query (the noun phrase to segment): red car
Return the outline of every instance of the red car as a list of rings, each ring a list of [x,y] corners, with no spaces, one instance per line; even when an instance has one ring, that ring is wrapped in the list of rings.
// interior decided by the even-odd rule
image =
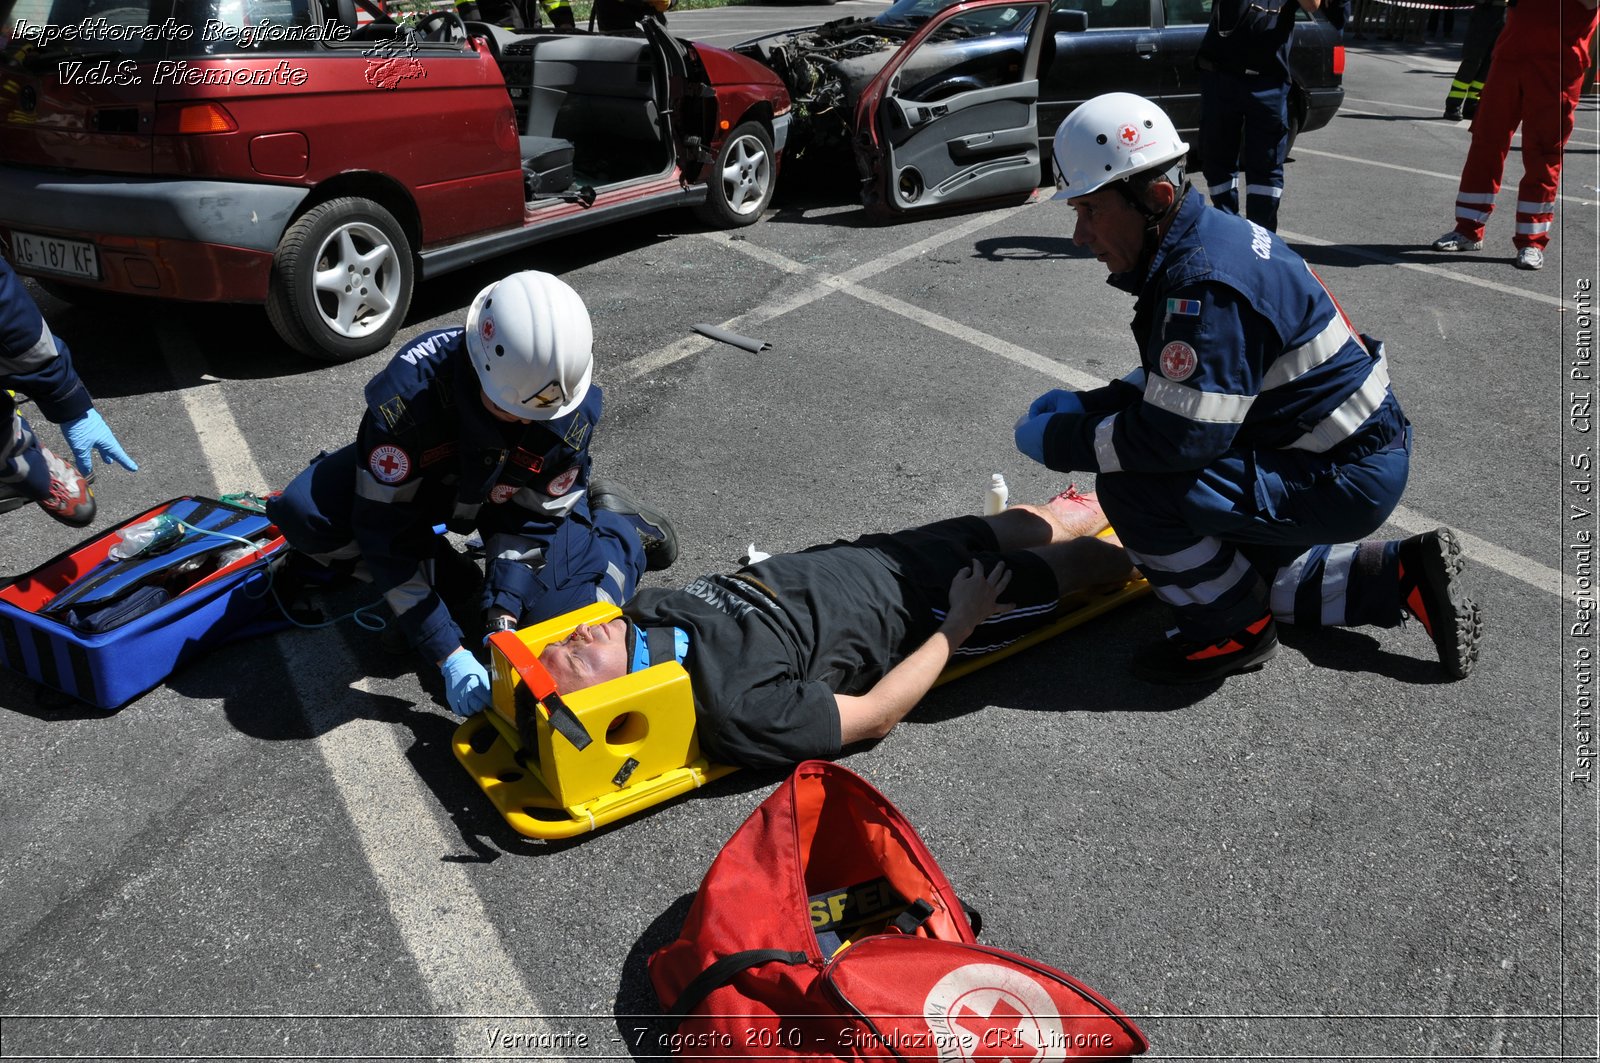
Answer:
[[[86,288],[180,300],[264,303],[274,327],[290,345],[314,357],[341,361],[384,349],[403,320],[417,281],[549,238],[658,210],[691,205],[708,224],[729,227],[754,223],[770,200],[790,125],[790,95],[775,74],[752,59],[670,37],[648,19],[642,37],[502,30],[440,10],[402,26],[368,0],[0,0],[0,244],[15,267],[69,300]]]

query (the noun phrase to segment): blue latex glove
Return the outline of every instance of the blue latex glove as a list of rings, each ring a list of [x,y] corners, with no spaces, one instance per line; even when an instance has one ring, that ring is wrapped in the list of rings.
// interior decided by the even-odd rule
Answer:
[[[1018,450],[1036,462],[1045,464],[1044,445],[1046,428],[1054,413],[1048,412],[1035,415],[1025,415],[1015,424],[1015,440]]]
[[[82,474],[88,475],[92,472],[93,452],[97,449],[106,461],[120,465],[130,471],[137,471],[138,466],[124,450],[98,411],[92,408],[86,414],[62,425],[63,433],[74,455],[75,463]]]
[[[486,668],[465,648],[455,650],[443,663],[441,669],[445,681],[448,703],[452,711],[463,717],[469,717],[492,706],[490,681]]]
[[[1079,393],[1062,389],[1054,389],[1038,397],[1029,407],[1028,416],[1033,417],[1048,413],[1062,413],[1081,414],[1086,412]]]

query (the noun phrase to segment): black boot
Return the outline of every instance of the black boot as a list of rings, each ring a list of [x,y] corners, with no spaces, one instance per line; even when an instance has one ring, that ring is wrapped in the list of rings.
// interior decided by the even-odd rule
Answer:
[[[1453,678],[1463,678],[1471,672],[1478,658],[1483,626],[1480,608],[1462,590],[1459,579],[1464,566],[1460,545],[1448,528],[1441,529],[1402,540],[1399,549],[1399,567],[1400,597],[1405,611],[1421,622],[1435,644],[1442,665]]]
[[[664,570],[672,565],[678,555],[678,541],[675,531],[665,515],[641,501],[628,490],[615,483],[594,478],[589,486],[589,498],[592,509],[614,512],[628,519],[644,548],[648,571]]]
[[[1274,618],[1270,613],[1241,630],[1214,642],[1206,643],[1180,638],[1167,639],[1143,647],[1129,669],[1136,678],[1153,684],[1180,685],[1213,681],[1232,675],[1259,669],[1278,652],[1279,645]]]

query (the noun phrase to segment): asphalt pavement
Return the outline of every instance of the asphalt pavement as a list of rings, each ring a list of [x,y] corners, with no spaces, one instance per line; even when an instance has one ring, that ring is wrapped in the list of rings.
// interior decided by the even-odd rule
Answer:
[[[1412,480],[1388,535],[1448,525],[1460,532],[1489,629],[1479,669],[1466,682],[1445,682],[1422,629],[1287,632],[1285,650],[1263,671],[1199,689],[1148,688],[1125,675],[1134,645],[1162,627],[1160,607],[1145,600],[935,693],[891,737],[843,758],[909,815],[963,896],[986,916],[985,940],[1065,969],[1126,1009],[1167,1059],[1595,1059],[1597,1050],[1596,851],[1600,828],[1585,732],[1596,643],[1577,611],[1592,594],[1591,314],[1596,269],[1600,113],[1585,101],[1570,145],[1548,268],[1533,274],[1511,268],[1516,152],[1482,252],[1439,255],[1427,245],[1449,227],[1468,128],[1439,120],[1456,48],[1351,42],[1342,114],[1296,146],[1280,224],[1362,330],[1386,340],[1394,386],[1416,428]],[[746,771],[575,843],[530,842],[509,831],[454,761],[441,686],[351,623],[286,633],[218,649],[114,715],[59,704],[12,675],[0,683],[0,1059],[629,1059],[651,1054],[646,956],[673,937],[709,860],[781,776]],[[1128,297],[1104,285],[1103,268],[1070,243],[1071,212],[1053,202],[890,226],[867,223],[850,186],[812,176],[785,183],[765,220],[735,234],[702,232],[685,211],[549,244],[422,285],[400,338],[460,321],[478,288],[519,267],[556,271],[585,296],[593,316],[606,413],[594,445],[598,468],[645,493],[675,518],[683,553],[657,585],[733,568],[749,543],[770,552],[980,509],[991,473],[1005,473],[1015,500],[1047,498],[1065,482],[1015,453],[1010,426],[1038,392],[1121,376],[1135,363]],[[107,523],[171,497],[280,487],[315,454],[353,437],[364,385],[386,355],[335,367],[304,360],[278,344],[259,309],[67,305],[35,292],[140,471],[101,470],[95,486]],[[720,41],[881,7],[852,0],[831,7],[756,7],[672,14],[674,31]],[[0,572],[31,569],[81,538],[31,507],[1,518]],[[758,355],[696,336],[705,321],[772,343]]]

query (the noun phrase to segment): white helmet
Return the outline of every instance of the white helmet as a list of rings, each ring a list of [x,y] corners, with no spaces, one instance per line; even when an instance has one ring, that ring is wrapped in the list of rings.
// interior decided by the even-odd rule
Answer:
[[[545,272],[521,271],[483,289],[470,306],[466,328],[466,344],[484,393],[496,407],[518,418],[542,421],[561,417],[575,410],[587,395],[593,366],[591,321],[582,298],[563,281]]]
[[[1113,182],[1141,172],[1167,166],[1187,155],[1188,145],[1180,139],[1168,116],[1153,102],[1129,93],[1109,93],[1090,99],[1073,111],[1059,126],[1054,137],[1053,155],[1058,191],[1054,199],[1074,198],[1092,193]]]

